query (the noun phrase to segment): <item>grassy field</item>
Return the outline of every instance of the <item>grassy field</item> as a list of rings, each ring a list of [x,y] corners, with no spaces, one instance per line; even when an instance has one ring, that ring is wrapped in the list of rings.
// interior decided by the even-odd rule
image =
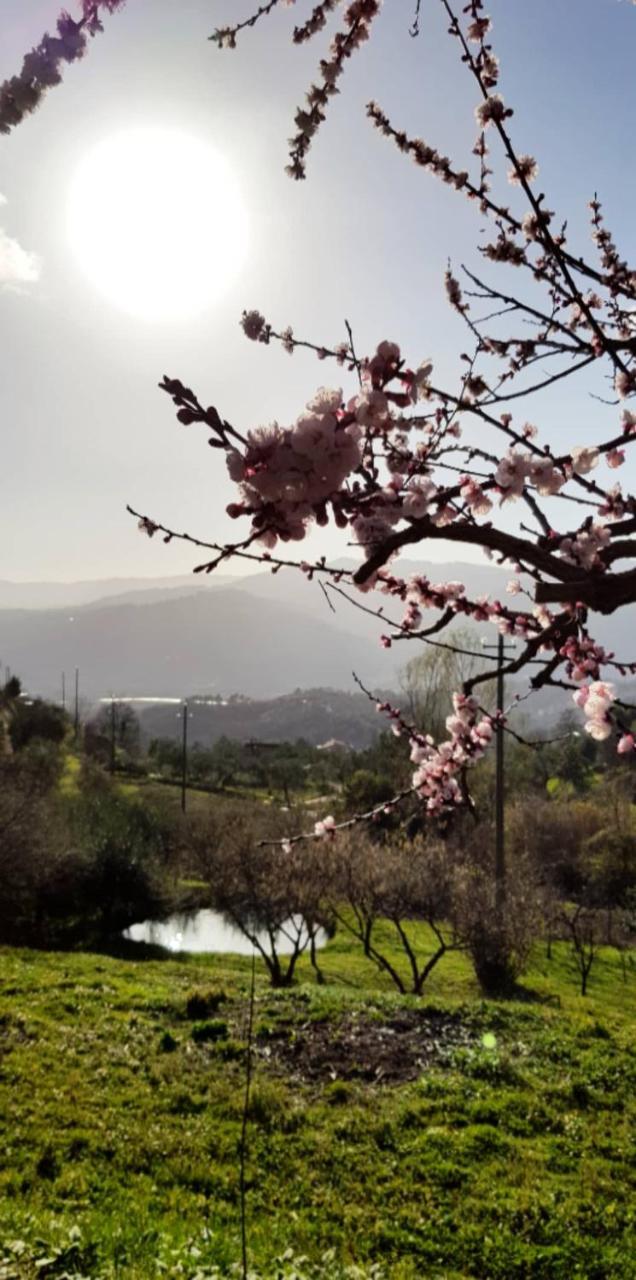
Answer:
[[[624,983],[617,958],[607,952],[592,975],[590,996],[580,998],[565,946],[549,962],[541,951],[517,1001],[481,1002],[464,958],[454,955],[436,971],[424,1001],[397,996],[340,935],[324,952],[325,986],[315,986],[308,964],[292,992],[272,993],[258,969],[255,1024],[257,1046],[247,1166],[248,1242],[254,1275],[261,1277],[491,1280],[632,1280],[636,1273],[636,1151],[634,1146],[636,978]],[[238,1162],[250,961],[231,957],[137,958],[3,950],[0,956],[0,1275],[5,1280],[185,1277],[198,1280],[231,1275],[240,1254]]]

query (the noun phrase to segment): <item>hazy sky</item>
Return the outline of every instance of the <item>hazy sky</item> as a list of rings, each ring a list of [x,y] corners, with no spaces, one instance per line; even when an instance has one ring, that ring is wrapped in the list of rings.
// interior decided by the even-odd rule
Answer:
[[[293,115],[327,42],[324,33],[299,51],[289,43],[294,17],[308,7],[300,0],[246,32],[236,51],[220,52],[206,39],[214,27],[251,10],[248,0],[129,0],[125,11],[106,20],[106,30],[31,118],[0,142],[1,254],[8,235],[37,260],[18,259],[15,273],[40,278],[0,290],[3,538],[0,542],[0,576],[17,580],[179,573],[192,566],[191,553],[141,538],[124,509],[127,500],[149,514],[204,537],[237,532],[223,512],[231,493],[220,458],[207,447],[205,432],[177,425],[170,403],[155,385],[163,373],[181,377],[241,428],[294,417],[319,384],[338,385],[335,368],[246,341],[237,323],[243,307],[259,307],[275,325],[330,344],[344,338],[343,317],[352,322],[359,352],[387,337],[399,341],[411,362],[430,354],[443,375],[453,376],[465,333],[443,298],[442,279],[447,257],[476,264],[481,221],[473,206],[417,170],[372,129],[363,105],[372,96],[407,130],[448,151],[460,167],[467,162],[474,137],[475,90],[447,36],[438,0],[422,0],[422,36],[409,38],[413,0],[386,0],[375,38],[355,57],[309,157],[308,180],[294,185],[283,172]],[[133,318],[103,298],[80,271],[67,230],[67,196],[77,166],[94,145],[123,129],[148,125],[182,130],[214,144],[233,169],[250,217],[249,249],[244,266],[224,297],[194,320],[151,322]],[[519,147],[538,157],[548,206],[568,217],[571,237],[587,250],[586,202],[597,188],[625,256],[636,258],[634,165],[636,8],[623,0],[493,0],[494,42],[503,62],[502,93],[515,107],[514,131]],[[533,405],[531,419],[570,445],[593,439],[599,421],[618,417],[588,396],[603,387],[588,374]],[[59,5],[52,0],[2,0],[0,78],[18,71],[23,53],[53,24]]]

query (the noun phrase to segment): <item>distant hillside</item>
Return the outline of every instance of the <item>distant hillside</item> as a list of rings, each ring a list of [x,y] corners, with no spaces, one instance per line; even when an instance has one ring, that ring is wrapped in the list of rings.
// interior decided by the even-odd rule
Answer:
[[[16,582],[0,579],[0,609],[48,609],[78,607],[108,599],[133,602],[142,596],[162,598],[178,590],[192,592],[209,586],[209,579],[202,580],[191,574],[161,578],[129,578],[101,579],[65,582]],[[215,580],[215,584],[226,585],[234,580],[230,577],[220,575]]]
[[[313,745],[320,745],[335,739],[352,748],[361,749],[371,744],[387,724],[366,696],[332,689],[307,689],[269,700],[249,699],[231,699],[216,705],[195,703],[191,706],[190,742],[210,746],[222,736],[244,742],[250,740],[279,742],[303,739]],[[156,737],[177,738],[181,735],[180,717],[176,715],[174,706],[159,706],[141,708],[140,715],[143,734],[149,739]]]
[[[21,676],[27,689],[51,697],[59,697],[61,672],[80,668],[82,694],[92,699],[108,694],[168,696],[196,692],[242,693],[254,697],[271,697],[300,687],[333,686],[351,690],[354,667],[371,683],[391,683],[394,665],[375,641],[353,634],[334,622],[326,606],[321,619],[298,607],[256,598],[243,590],[220,587],[183,596],[171,593],[168,599],[148,604],[106,604],[66,610],[0,610],[0,654],[3,663]]]
[[[397,687],[400,670],[418,650],[417,645],[398,642],[387,652],[379,646],[379,633],[389,627],[363,610],[382,606],[387,617],[399,620],[403,607],[376,593],[355,596],[362,609],[329,591],[331,606],[317,581],[307,582],[292,571],[260,572],[235,578],[185,576],[160,579],[120,579],[77,583],[0,584],[0,603],[10,597],[22,597],[23,608],[0,608],[0,662],[22,676],[27,688],[44,696],[59,697],[62,670],[71,682],[74,668],[80,667],[82,693],[90,699],[110,695],[180,696],[191,693],[242,694],[265,701],[297,689],[331,688],[353,690],[353,669],[371,686]],[[487,594],[505,601],[510,572],[496,566],[453,563],[446,565],[403,562],[396,567],[406,576],[419,571],[436,580],[460,580],[471,595]],[[594,635],[625,661],[634,656],[631,609],[612,617],[594,619]],[[526,705],[529,712],[547,723],[562,700],[552,692]],[[494,627],[478,627],[479,637],[494,638]],[[42,607],[42,602],[55,597],[60,607]]]

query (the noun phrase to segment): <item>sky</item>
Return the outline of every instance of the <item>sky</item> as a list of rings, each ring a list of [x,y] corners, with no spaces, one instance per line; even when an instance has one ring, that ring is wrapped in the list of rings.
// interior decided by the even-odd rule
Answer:
[[[182,428],[157,384],[163,374],[180,377],[242,430],[272,421],[292,421],[319,385],[340,385],[342,374],[311,356],[248,343],[237,323],[244,308],[259,308],[278,329],[291,323],[297,335],[332,345],[345,337],[345,316],[352,325],[358,352],[370,351],[385,337],[399,342],[410,364],[432,356],[440,382],[454,383],[466,332],[443,298],[446,259],[482,266],[476,247],[484,228],[474,207],[410,164],[365,119],[364,104],[372,97],[406,130],[446,150],[462,168],[474,141],[475,90],[447,35],[438,0],[422,0],[421,37],[411,39],[412,0],[386,0],[374,37],[352,61],[311,152],[306,183],[294,183],[283,173],[293,117],[328,42],[325,32],[300,50],[291,45],[291,27],[308,5],[299,0],[245,32],[236,51],[220,52],[207,38],[215,27],[251,13],[249,0],[129,0],[39,109],[0,144],[0,323],[2,432],[0,577],[20,581],[177,574],[188,571],[197,558],[182,544],[168,547],[140,536],[125,509],[127,503],[174,528],[217,541],[237,533],[223,510],[235,493],[200,427]],[[213,145],[231,168],[250,226],[245,260],[224,293],[195,317],[151,319],[132,316],[105,297],[83,273],[68,228],[68,198],[78,166],[104,138],[143,127],[180,131]],[[537,156],[548,206],[567,218],[572,242],[590,253],[585,203],[598,190],[624,256],[636,260],[636,175],[631,159],[635,96],[636,8],[626,0],[493,0],[494,44],[502,62],[501,92],[516,110],[512,126],[519,149]],[[587,443],[618,416],[589,395],[604,390],[591,372],[534,401],[530,417],[550,439],[570,445]],[[0,80],[18,70],[24,53],[54,22],[59,6],[51,0],[2,0]],[[335,555],[343,545],[331,531],[319,547]],[[174,183],[187,182],[188,174],[174,170]]]

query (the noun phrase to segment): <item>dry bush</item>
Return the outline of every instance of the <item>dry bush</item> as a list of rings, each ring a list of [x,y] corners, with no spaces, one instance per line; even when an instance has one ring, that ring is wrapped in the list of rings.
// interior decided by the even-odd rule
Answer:
[[[392,981],[399,991],[420,994],[429,975],[446,953],[461,946],[453,923],[452,876],[447,849],[439,842],[397,840],[379,845],[358,831],[336,840],[326,853],[329,905],[335,919],[361,943],[365,953]],[[433,947],[424,947],[423,932],[413,927],[425,922],[434,936]],[[396,964],[395,946],[401,951],[407,966]],[[387,923],[391,926],[390,943],[383,925]]]
[[[321,978],[316,955],[316,938],[321,928],[330,925],[323,901],[326,884],[322,861],[316,855],[317,849],[299,843],[286,852],[279,843],[260,843],[264,840],[274,840],[290,833],[282,828],[282,816],[273,811],[243,805],[238,809],[213,816],[210,822],[200,824],[192,834],[192,850],[196,859],[198,874],[204,876],[210,887],[210,903],[251,942],[265,962],[273,987],[285,987],[292,984],[298,959],[309,948],[317,975]],[[285,815],[287,829],[290,815]]]
[[[19,943],[44,941],[46,934],[44,904],[47,889],[58,879],[64,851],[63,835],[51,799],[51,789],[57,777],[57,763],[53,751],[36,749],[17,756],[5,756],[0,761],[0,877],[2,881],[2,893],[0,897],[0,942]]]
[[[621,778],[594,789],[594,794],[585,800],[533,800],[513,806],[509,812],[508,827],[509,842],[514,852],[532,860],[539,878],[556,896],[606,907],[621,907],[636,884],[636,826],[629,794]]]
[[[507,833],[514,857],[533,862],[538,878],[553,888],[556,893],[566,896],[576,895],[583,889],[586,879],[584,850],[587,842],[599,832],[606,822],[606,816],[599,805],[590,800],[575,800],[560,802],[533,798],[511,807],[508,814]]]
[[[541,930],[545,912],[545,895],[536,874],[532,859],[522,851],[509,852],[502,904],[498,907],[494,868],[494,830],[490,824],[481,824],[463,837],[453,874],[453,908],[457,931],[469,950],[477,978],[485,994],[499,996],[512,992],[518,978],[527,966],[532,947]]]

